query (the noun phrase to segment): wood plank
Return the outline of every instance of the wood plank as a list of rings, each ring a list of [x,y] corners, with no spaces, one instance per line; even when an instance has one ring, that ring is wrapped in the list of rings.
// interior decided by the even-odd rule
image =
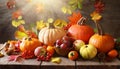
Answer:
[[[60,64],[49,62],[47,62],[43,61],[41,65],[41,69],[49,69],[47,68],[52,69],[75,69],[75,61],[69,60],[69,59],[64,57],[60,57],[61,59],[62,60]]]
[[[75,68],[80,69],[119,69],[120,65],[120,61],[117,59],[114,60],[110,62],[99,62],[99,61],[95,59],[91,60],[85,60],[81,59],[81,60],[76,61],[76,65],[77,67]]]

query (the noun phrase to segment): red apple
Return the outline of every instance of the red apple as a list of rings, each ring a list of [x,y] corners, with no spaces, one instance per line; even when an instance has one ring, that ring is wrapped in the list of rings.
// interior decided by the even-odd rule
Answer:
[[[34,55],[37,56],[45,55],[47,52],[45,48],[41,46],[39,47],[37,47],[34,52]]]

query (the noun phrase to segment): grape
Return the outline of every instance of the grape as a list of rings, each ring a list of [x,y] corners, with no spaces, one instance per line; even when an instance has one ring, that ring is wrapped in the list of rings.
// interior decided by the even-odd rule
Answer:
[[[62,40],[60,39],[59,38],[56,42],[56,46],[57,44],[58,46],[62,44]]]
[[[68,46],[64,43],[59,46],[63,49],[66,49],[67,47]]]

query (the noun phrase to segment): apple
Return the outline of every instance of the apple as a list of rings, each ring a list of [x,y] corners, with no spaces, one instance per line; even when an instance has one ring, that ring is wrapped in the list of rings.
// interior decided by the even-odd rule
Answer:
[[[88,45],[85,45],[81,47],[79,52],[82,57],[82,58],[86,59],[90,59],[94,58],[97,54],[97,48],[94,46],[90,44],[86,44]]]
[[[39,47],[37,47],[34,51],[34,55],[37,56],[45,55],[47,52],[45,48],[41,46]]]
[[[81,47],[85,45],[85,42],[81,40],[75,40],[73,43],[74,47],[76,51],[79,51]]]

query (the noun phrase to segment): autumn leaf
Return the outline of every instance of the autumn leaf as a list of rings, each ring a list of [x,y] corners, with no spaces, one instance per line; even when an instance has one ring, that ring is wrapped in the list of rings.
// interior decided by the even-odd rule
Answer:
[[[64,7],[61,8],[62,12],[65,14],[72,14],[72,10],[71,9],[64,6]]]
[[[21,62],[23,58],[19,55],[10,55],[8,58],[9,61]]]
[[[18,10],[12,13],[12,18],[14,19],[18,19],[18,17],[22,15],[22,14],[21,10]]]
[[[16,30],[14,34],[15,38],[18,39],[22,39],[24,37],[28,37],[28,35],[24,32],[17,30]]]
[[[36,23],[36,29],[40,30],[46,26],[45,22],[42,20],[38,21]]]
[[[100,14],[100,13],[94,11],[94,12],[89,15],[91,16],[93,21],[99,21],[102,17]]]
[[[25,22],[22,18],[22,16],[19,16],[18,19],[12,20],[12,26],[17,27],[23,24],[25,24]]]
[[[68,17],[69,23],[68,22],[67,26],[64,27],[65,30],[70,29],[68,28],[75,24],[77,24],[78,20],[82,17],[82,14],[79,12],[73,12],[73,14],[72,15]]]
[[[69,0],[68,4],[70,5],[73,10],[80,9],[82,9],[82,6],[83,0]]]
[[[54,23],[54,26],[62,28],[67,25],[67,22],[65,20],[57,19],[56,19]]]

